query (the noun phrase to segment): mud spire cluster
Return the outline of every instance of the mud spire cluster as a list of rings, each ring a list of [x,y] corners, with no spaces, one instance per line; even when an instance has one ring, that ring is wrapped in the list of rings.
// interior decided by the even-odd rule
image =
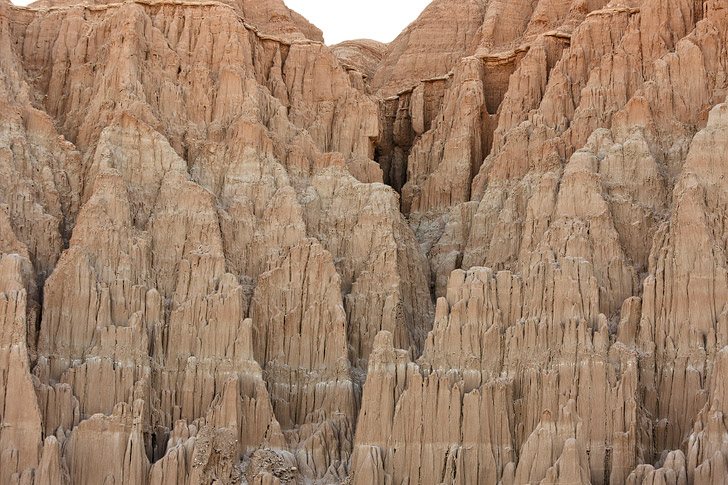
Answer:
[[[252,484],[719,485],[728,478],[728,231],[728,7],[723,0],[435,0],[393,43],[353,40],[327,47],[319,30],[278,0],[84,2],[73,0],[41,0],[25,8],[0,0],[0,465],[1,484]]]

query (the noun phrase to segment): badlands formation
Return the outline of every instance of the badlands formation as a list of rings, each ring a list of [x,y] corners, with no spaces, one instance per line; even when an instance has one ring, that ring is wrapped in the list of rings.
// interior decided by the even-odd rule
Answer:
[[[40,0],[26,8],[0,2],[0,483],[31,485],[293,484],[716,485],[728,483],[728,6],[727,0],[436,0],[390,45],[358,39],[327,48],[320,30],[277,0]]]

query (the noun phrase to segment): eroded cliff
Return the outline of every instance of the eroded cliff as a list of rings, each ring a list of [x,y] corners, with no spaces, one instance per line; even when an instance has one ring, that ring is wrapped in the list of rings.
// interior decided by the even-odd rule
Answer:
[[[42,0],[27,8],[0,4],[0,374],[0,483],[34,484],[310,483],[403,484],[728,484],[727,407],[728,330],[728,4],[716,0],[436,0],[390,45],[358,39],[327,48],[319,30],[278,0],[85,2]]]

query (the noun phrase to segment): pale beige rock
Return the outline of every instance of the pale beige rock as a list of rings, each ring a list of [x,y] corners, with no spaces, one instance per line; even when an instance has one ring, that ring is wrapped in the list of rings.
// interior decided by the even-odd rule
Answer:
[[[554,418],[549,410],[544,411],[540,422],[524,444],[515,474],[514,483],[524,484],[531,483],[550,483],[557,476],[568,484],[568,477],[559,475],[567,475],[574,469],[580,470],[576,477],[569,477],[580,479],[588,467],[588,461],[585,451],[579,448],[579,442],[584,440],[584,433],[581,420],[576,413],[576,401],[570,400],[559,412],[558,421]],[[571,463],[575,458],[577,463]]]
[[[706,402],[708,388],[701,378],[711,373],[710,367],[717,353],[725,344],[724,314],[727,285],[725,259],[720,255],[726,251],[720,237],[722,231],[711,222],[716,212],[722,213],[722,177],[726,123],[726,104],[720,104],[712,110],[707,126],[694,137],[681,175],[673,194],[675,209],[669,221],[656,235],[650,260],[650,274],[645,281],[642,318],[640,325],[642,341],[651,354],[650,361],[656,361],[658,367],[649,396],[662,422],[659,432],[660,445],[668,449],[677,447],[690,430],[692,420]],[[687,398],[679,400],[675,396],[666,401],[658,397],[673,389],[683,389]]]
[[[392,332],[396,346],[416,352],[420,351],[431,318],[432,306],[428,289],[429,271],[425,258],[398,208],[396,193],[390,188],[380,184],[363,184],[344,174],[341,166],[331,165],[316,172],[305,195],[304,213],[309,234],[316,237],[338,262],[337,269],[341,275],[345,307],[349,322],[348,330],[353,364],[364,369],[376,335],[381,329]]]
[[[569,484],[590,485],[588,474],[579,458],[578,443],[574,438],[570,438],[565,442],[562,454],[554,466],[548,470],[545,478],[541,481],[541,485],[565,485]]]
[[[9,484],[13,473],[23,473],[27,469],[37,468],[40,462],[43,445],[41,413],[36,400],[26,344],[26,311],[27,291],[23,285],[22,262],[20,255],[4,255],[0,261],[0,368],[0,447],[0,480]]]
[[[451,1],[437,0],[429,5],[415,22],[411,24],[388,46],[388,50],[372,82],[373,88],[380,90],[384,96],[394,95],[399,91],[412,86],[420,80],[441,76],[449,72],[459,59],[472,51],[477,41],[477,32],[482,23],[484,11],[484,0],[463,0]]]
[[[362,77],[362,81],[367,82],[372,79],[387,50],[387,45],[380,42],[368,39],[356,39],[342,42],[330,47],[332,51],[347,70],[352,71],[357,71]]]
[[[277,0],[261,2],[246,0],[228,2],[241,12],[244,18],[267,34],[290,39],[297,39],[304,38],[320,42],[324,41],[323,34],[320,29],[309,22],[302,16],[296,12],[286,7],[283,0]]]
[[[10,77],[2,102],[42,106],[75,145],[61,140],[68,155],[34,140],[34,145],[55,153],[49,173],[59,179],[62,170],[76,170],[48,187],[62,194],[48,206],[59,235],[45,229],[51,243],[48,257],[27,251],[15,234],[29,225],[9,206],[2,251],[19,251],[29,260],[56,269],[44,292],[48,304],[40,328],[40,355],[34,371],[44,430],[70,440],[62,455],[74,483],[96,483],[108,479],[131,482],[196,482],[210,478],[235,481],[240,461],[262,444],[294,451],[288,457],[304,477],[342,480],[347,476],[363,376],[354,382],[350,373],[347,322],[339,275],[329,252],[309,238],[301,201],[316,170],[341,162],[341,177],[353,184],[349,171],[365,183],[382,181],[381,170],[371,159],[379,135],[376,102],[361,92],[330,50],[304,37],[321,40],[320,31],[276,1],[235,3],[115,4],[41,10],[13,10],[21,19],[3,33]],[[280,307],[285,315],[328,294],[320,313],[304,311],[306,324],[295,347],[308,355],[276,367],[279,356],[255,360],[252,316],[260,323]],[[79,433],[102,435],[99,426],[117,426],[114,411],[142,403],[138,424],[144,449],[153,469],[143,460],[126,460],[122,447],[103,449],[83,444]],[[306,282],[289,287],[308,296],[285,305],[283,294],[273,292],[280,279],[265,283],[268,271],[287,267]],[[389,309],[389,327],[408,324],[420,339],[429,316],[427,292],[417,289],[417,318],[397,319],[396,308]],[[361,246],[338,253],[360,272],[376,248]],[[10,136],[29,126],[48,137],[49,117],[29,110],[35,118],[1,133]],[[402,269],[389,270],[394,278],[412,278],[406,271],[409,260],[424,261],[412,237]],[[101,468],[82,471],[78,463],[94,460],[95,452],[115,462],[105,473]],[[180,423],[195,429],[184,441],[167,443],[166,432]],[[25,473],[24,448],[7,455],[17,473]],[[274,324],[266,338],[272,350],[285,336]],[[409,231],[394,203],[384,206],[400,224],[396,232]],[[226,451],[224,467],[209,449],[219,442]],[[55,266],[66,229],[71,238],[62,260]],[[49,453],[46,475],[63,476]],[[340,158],[329,162],[322,152],[341,151]],[[311,261],[299,255],[308,246],[315,248]],[[74,178],[83,161],[84,187]],[[29,85],[20,84],[26,73],[34,73]],[[36,275],[43,284],[46,270],[39,266]],[[312,271],[317,260],[327,277]],[[422,287],[427,278],[419,274],[415,285]],[[293,355],[293,348],[285,345],[282,356]],[[353,185],[352,197],[366,185]],[[47,46],[49,57],[33,46]],[[280,414],[287,436],[273,413]],[[27,200],[47,200],[32,193]],[[26,286],[35,294],[33,277]],[[32,277],[32,265],[22,268]],[[322,397],[321,385],[331,389]]]
[[[725,381],[728,363],[728,280],[725,212],[728,69],[728,9],[721,0],[436,0],[390,45],[358,39],[327,48],[321,32],[279,1],[43,1],[26,8],[0,2],[0,383],[0,482],[23,484],[373,483],[382,484],[724,484],[728,463]]]

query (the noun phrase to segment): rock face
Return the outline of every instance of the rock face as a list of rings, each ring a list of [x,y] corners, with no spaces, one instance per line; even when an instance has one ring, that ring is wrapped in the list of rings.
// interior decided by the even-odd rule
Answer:
[[[331,46],[331,50],[337,57],[340,61],[343,67],[353,74],[361,74],[362,81],[371,80],[374,76],[383,58],[387,51],[387,45],[379,42],[367,39],[358,39],[356,40],[347,41]]]
[[[277,0],[175,1],[98,1],[42,0],[27,8],[0,1],[0,370],[0,483],[35,484],[503,484],[714,485],[728,483],[728,222],[728,8],[722,0],[436,0],[390,45],[359,39],[326,48],[321,31]]]

